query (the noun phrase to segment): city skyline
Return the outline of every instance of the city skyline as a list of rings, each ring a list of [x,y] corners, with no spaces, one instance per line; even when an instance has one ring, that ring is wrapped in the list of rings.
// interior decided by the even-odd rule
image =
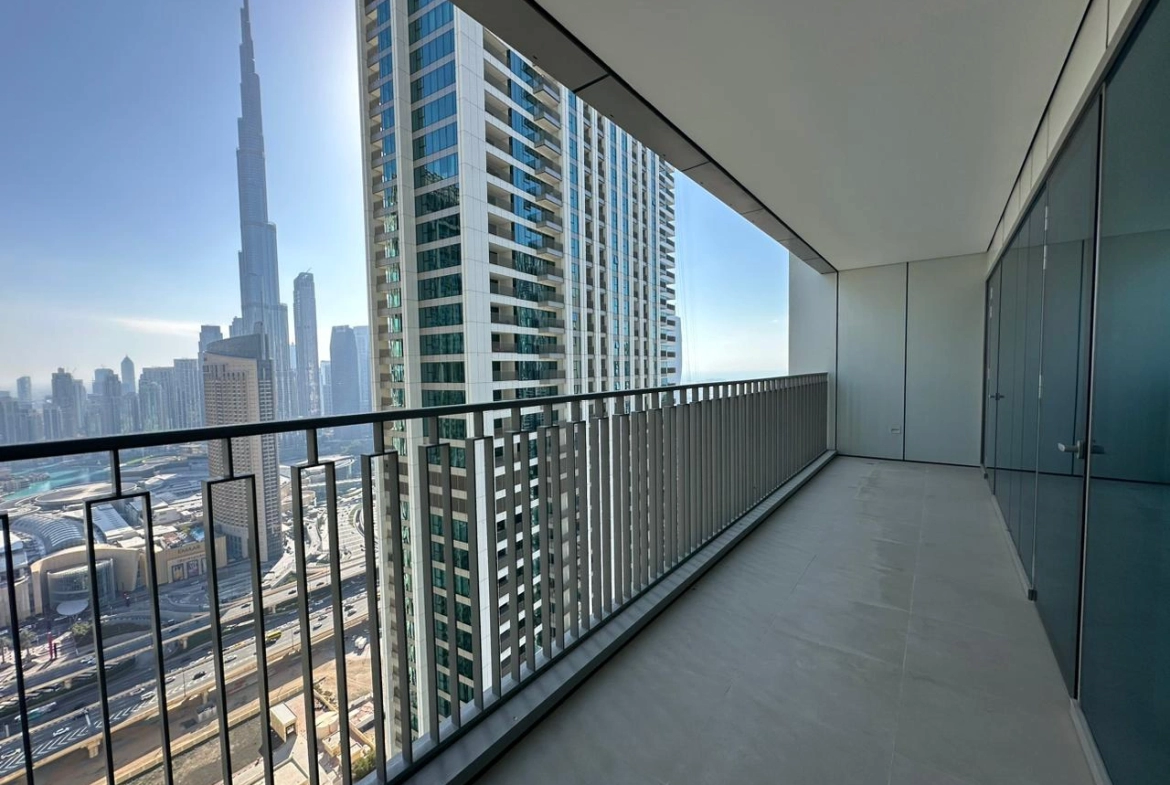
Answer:
[[[184,8],[190,26],[174,32],[166,4],[126,3],[111,9],[22,8],[15,13],[21,34],[0,54],[14,74],[46,41],[64,42],[66,55],[35,74],[0,86],[0,98],[24,104],[36,122],[17,122],[0,131],[5,148],[29,152],[10,163],[0,200],[13,208],[0,218],[0,275],[12,280],[14,306],[0,315],[0,329],[28,337],[0,353],[0,389],[15,392],[15,379],[28,375],[39,395],[58,365],[83,376],[128,354],[145,367],[192,356],[201,324],[230,325],[239,300],[221,295],[238,287],[239,218],[235,165],[239,109],[239,4],[230,3]],[[317,274],[318,344],[328,341],[332,326],[366,322],[357,74],[350,53],[355,32],[351,3],[294,1],[284,4],[251,2],[256,53],[264,80],[265,140],[270,210],[280,223],[281,289],[289,303],[294,276],[311,268]],[[729,354],[691,339],[722,335],[731,313],[762,328],[785,316],[785,252],[687,179],[678,177],[679,298],[684,327],[684,376],[730,363]],[[63,133],[70,123],[39,85],[62,78],[65,68],[86,94],[107,102],[85,107],[94,124],[85,138]],[[102,191],[104,199],[77,201],[77,227],[89,240],[84,263],[69,240],[53,229],[61,206],[68,208],[85,192]],[[160,200],[145,199],[142,187],[162,167],[188,186]],[[737,293],[725,271],[764,272],[777,286]],[[775,333],[731,354],[747,358],[765,342],[780,368],[785,364],[782,336]],[[141,115],[130,98],[143,88],[159,94],[159,112]],[[74,178],[76,192],[40,198],[41,186],[59,176]],[[120,42],[120,65],[101,55],[98,40]],[[40,269],[35,283],[17,272],[30,264]],[[114,264],[126,273],[112,281],[102,270]],[[142,132],[156,127],[164,116],[166,134]],[[705,252],[714,243],[720,248],[717,257]],[[764,371],[736,362],[746,372]]]

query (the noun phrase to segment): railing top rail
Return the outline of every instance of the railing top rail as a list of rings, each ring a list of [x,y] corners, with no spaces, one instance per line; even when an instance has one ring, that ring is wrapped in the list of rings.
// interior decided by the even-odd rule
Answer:
[[[524,409],[667,392],[682,392],[727,384],[738,384],[789,379],[810,379],[827,376],[822,373],[711,381],[626,390],[575,394],[516,400],[409,409],[393,409],[375,412],[205,427],[30,443],[0,446],[0,464],[21,461],[202,442],[360,425],[373,425],[402,420],[445,417],[518,408]]]

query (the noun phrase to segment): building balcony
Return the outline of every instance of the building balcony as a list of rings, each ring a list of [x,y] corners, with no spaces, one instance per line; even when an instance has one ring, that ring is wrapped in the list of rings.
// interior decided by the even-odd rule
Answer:
[[[509,297],[546,305],[564,305],[564,297],[555,291],[541,292],[520,288],[493,280],[489,287],[490,293],[505,297]]]
[[[521,345],[513,342],[501,341],[492,343],[492,349],[493,353],[510,354],[519,354],[529,356],[564,356],[566,348],[562,345],[541,345],[534,347]],[[530,350],[535,348],[535,351]]]
[[[533,197],[539,206],[551,208],[560,208],[563,204],[561,191],[554,187],[546,187]]]
[[[547,131],[554,132],[558,131],[561,127],[561,121],[560,114],[554,110],[542,105],[537,105],[533,111],[533,115],[535,122]]]
[[[535,169],[536,175],[547,183],[554,184],[558,184],[563,180],[562,171],[558,166],[547,160],[542,159],[537,162]]]
[[[538,99],[549,106],[554,107],[560,105],[560,88],[548,79],[542,77],[538,77],[533,88],[535,94]]]
[[[493,372],[493,381],[498,382],[539,382],[562,381],[566,378],[565,370],[559,370],[539,372],[523,372],[511,370],[502,370]]]
[[[552,332],[563,332],[565,325],[564,320],[552,317],[539,319],[535,319],[503,313],[493,312],[491,318],[491,324],[507,325]]]

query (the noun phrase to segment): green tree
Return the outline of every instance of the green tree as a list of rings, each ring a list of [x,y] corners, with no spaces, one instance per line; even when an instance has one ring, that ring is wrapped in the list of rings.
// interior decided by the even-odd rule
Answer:
[[[359,780],[373,771],[375,764],[375,758],[373,750],[368,750],[354,760],[352,766],[352,774],[355,781]]]
[[[92,643],[93,635],[92,623],[88,621],[77,621],[69,628],[77,644],[85,644]]]

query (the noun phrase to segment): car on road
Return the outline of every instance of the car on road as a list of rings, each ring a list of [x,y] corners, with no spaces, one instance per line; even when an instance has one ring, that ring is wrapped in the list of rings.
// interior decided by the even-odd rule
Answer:
[[[176,680],[176,676],[172,675],[168,675],[165,679],[165,683],[167,684],[171,684],[172,683]]]
[[[237,654],[230,654],[224,658],[224,663],[229,663],[234,661],[239,658]]]
[[[58,737],[65,734],[69,732],[69,727],[64,726],[56,729],[53,733],[53,737]]]
[[[201,679],[206,677],[207,673],[201,670],[194,673],[192,677],[192,681],[197,681]]]

